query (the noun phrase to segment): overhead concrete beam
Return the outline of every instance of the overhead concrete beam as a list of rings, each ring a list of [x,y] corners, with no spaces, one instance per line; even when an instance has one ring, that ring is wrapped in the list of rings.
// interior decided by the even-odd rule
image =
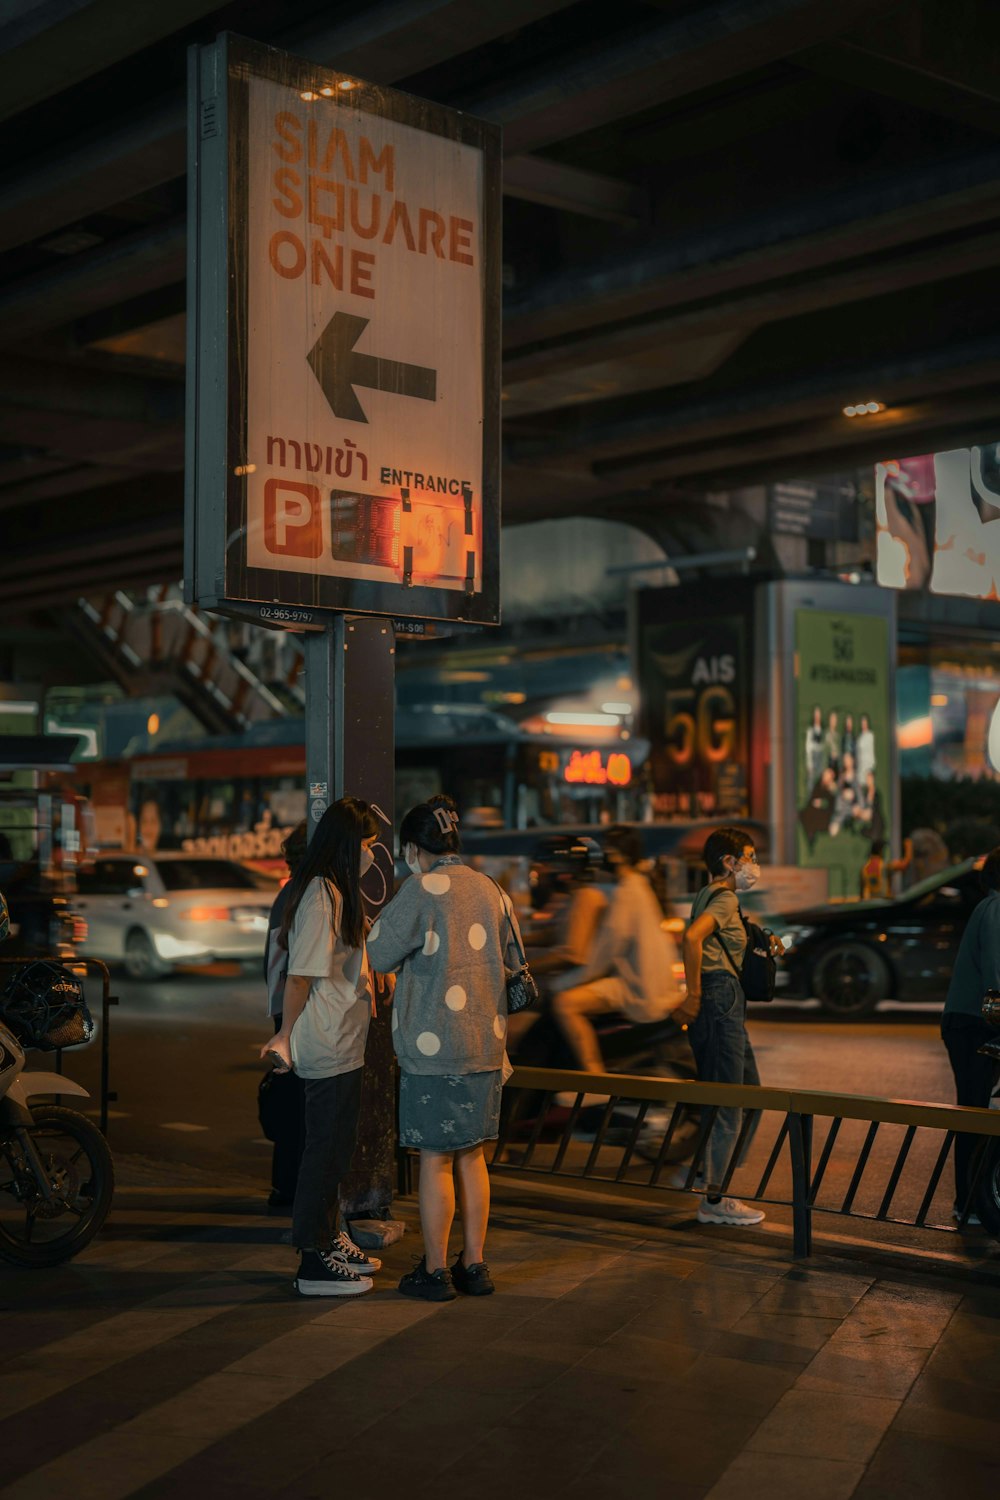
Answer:
[[[647,464],[674,448],[819,419],[829,415],[850,430],[892,425],[891,409],[910,398],[1000,383],[1000,336],[987,336],[878,362],[859,360],[853,367],[823,368],[769,384],[747,384],[737,391],[666,403],[602,426],[592,422],[584,429],[555,442],[513,438],[504,447],[515,462],[549,468],[562,459],[578,466],[592,464],[595,475],[644,471]],[[854,401],[874,398],[886,402],[890,412],[858,421],[840,417],[841,407]]]
[[[566,54],[556,67],[542,65],[506,85],[470,94],[461,107],[505,126],[505,149],[512,153],[532,151],[551,142],[572,137],[671,100],[680,99],[842,34],[854,25],[895,8],[900,0],[836,0],[713,0],[696,11],[671,16],[634,29],[622,37],[587,45]]]
[[[690,340],[719,334],[738,342],[766,323],[851,304],[937,282],[942,279],[942,249],[937,245],[932,249],[904,249],[843,270],[826,268],[796,279],[780,279],[772,285],[735,291],[622,325],[603,326],[586,335],[524,352],[512,351],[503,362],[505,419],[550,411],[594,399],[594,390],[600,386],[604,395],[655,389],[667,381],[659,378],[655,354],[664,350],[666,367],[672,350]],[[974,230],[949,244],[946,254],[947,277],[952,278],[1000,265],[1000,230]]]
[[[1000,7],[991,0],[913,0],[888,23],[878,20],[838,39],[805,50],[794,58],[795,65],[931,114],[956,120],[992,135],[1000,134]]]
[[[0,184],[0,250],[31,242],[42,235],[183,175],[186,170],[186,106],[182,93],[152,102],[148,113],[131,115],[126,123],[91,132],[87,138],[30,161]],[[563,8],[570,0],[421,0],[384,0],[363,7],[351,18],[326,27],[298,28],[275,37],[275,45],[380,83],[391,84]]]
[[[505,195],[633,228],[649,215],[649,199],[645,191],[619,179],[587,171],[538,156],[523,155],[506,158],[503,169],[503,190]]]
[[[969,155],[955,156],[906,173],[883,175],[837,191],[826,191],[757,219],[745,218],[687,237],[656,238],[625,260],[619,255],[538,282],[524,297],[507,300],[504,314],[504,344],[508,351],[631,318],[646,318],[657,309],[720,296],[739,288],[759,287],[856,257],[872,255],[926,238],[962,230],[1000,216],[1000,148],[991,147]]]
[[[69,261],[8,282],[0,291],[0,342],[8,346],[22,341],[39,331],[75,321],[118,302],[146,294],[173,283],[184,276],[186,252],[185,217],[179,216],[158,225],[122,236]]]
[[[219,0],[170,0],[169,4],[145,4],[132,0],[43,0],[0,26],[0,119],[6,119],[65,90],[178,31],[219,8]]]

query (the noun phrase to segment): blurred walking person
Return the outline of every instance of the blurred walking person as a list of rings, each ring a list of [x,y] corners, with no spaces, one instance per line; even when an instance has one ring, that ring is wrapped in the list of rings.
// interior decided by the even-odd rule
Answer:
[[[400,848],[411,874],[374,924],[368,942],[371,960],[380,972],[397,972],[391,1031],[401,1071],[399,1133],[400,1143],[420,1150],[419,1203],[425,1255],[398,1286],[403,1295],[435,1301],[453,1300],[456,1290],[471,1295],[488,1295],[495,1290],[484,1255],[491,1192],[483,1143],[498,1138],[507,1017],[506,973],[521,967],[521,941],[511,901],[493,881],[462,863],[456,809],[450,799],[438,797],[412,808],[401,823]],[[458,1197],[464,1248],[449,1269],[448,1242]]]
[[[941,1031],[955,1080],[957,1104],[988,1108],[996,1079],[996,1062],[989,1056],[979,1056],[978,1048],[996,1033],[983,1019],[981,1011],[985,990],[1000,987],[1000,845],[987,856],[980,876],[986,895],[974,909],[965,928],[955,961],[942,1017]],[[961,1219],[972,1187],[971,1165],[978,1142],[976,1136],[955,1133],[955,1197],[952,1217]],[[967,1222],[977,1227],[980,1219],[971,1213]]]
[[[293,1068],[303,1081],[305,1138],[292,1211],[292,1242],[301,1255],[295,1290],[306,1296],[353,1296],[372,1289],[370,1273],[379,1270],[382,1262],[361,1252],[344,1230],[337,1230],[339,1183],[349,1169],[356,1145],[366,1040],[372,1007],[372,990],[365,944],[365,922],[360,880],[373,861],[372,849],[379,832],[376,816],[367,803],[348,796],[332,804],[323,815],[291,880],[277,943],[289,953],[280,1029],[261,1049],[261,1057],[271,1053],[279,1072]]]

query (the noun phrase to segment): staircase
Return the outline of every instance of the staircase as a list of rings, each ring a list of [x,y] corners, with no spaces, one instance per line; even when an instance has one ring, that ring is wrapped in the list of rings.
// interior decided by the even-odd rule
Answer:
[[[302,649],[296,637],[202,615],[197,609],[186,605],[175,587],[159,587],[134,594],[119,590],[98,596],[79,597],[75,608],[64,612],[65,623],[115,680],[132,695],[171,693],[212,733],[238,732],[258,722],[303,712]]]

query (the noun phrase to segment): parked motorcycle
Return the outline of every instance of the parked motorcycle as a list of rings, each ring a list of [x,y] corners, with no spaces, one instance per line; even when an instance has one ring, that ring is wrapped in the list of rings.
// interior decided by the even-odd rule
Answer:
[[[77,1255],[98,1233],[109,1211],[114,1187],[113,1161],[103,1135],[89,1119],[70,1108],[48,1102],[31,1102],[42,1096],[89,1096],[86,1089],[58,1073],[23,1071],[27,1049],[54,1050],[82,1044],[92,1039],[94,1028],[79,980],[64,966],[39,960],[17,973],[0,997],[0,1257],[26,1268],[54,1266]]]

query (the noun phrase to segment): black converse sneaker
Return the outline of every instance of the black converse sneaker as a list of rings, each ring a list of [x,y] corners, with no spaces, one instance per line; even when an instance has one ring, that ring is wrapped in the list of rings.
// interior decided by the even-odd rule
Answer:
[[[373,1283],[370,1277],[360,1275],[331,1253],[312,1250],[301,1251],[299,1271],[293,1285],[299,1294],[305,1296],[357,1296],[372,1290]]]
[[[369,1255],[353,1242],[349,1235],[343,1229],[335,1238],[327,1255],[342,1262],[349,1269],[361,1275],[369,1275],[382,1269],[382,1262],[379,1258]]]

